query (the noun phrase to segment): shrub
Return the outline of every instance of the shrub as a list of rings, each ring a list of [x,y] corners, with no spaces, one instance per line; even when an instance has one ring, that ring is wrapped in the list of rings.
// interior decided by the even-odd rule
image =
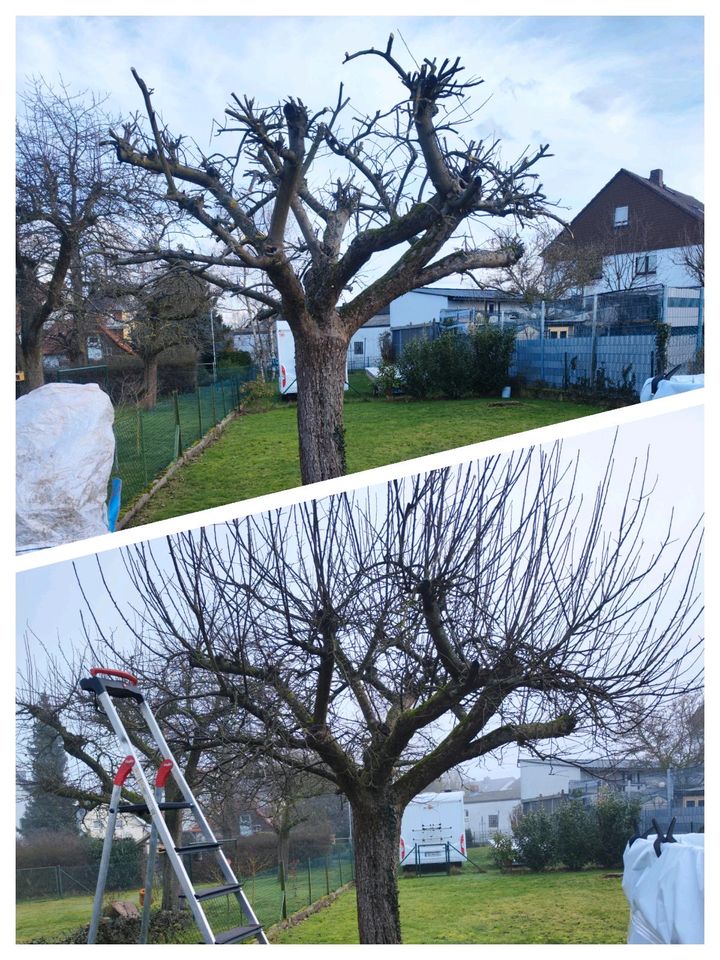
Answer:
[[[571,870],[579,870],[594,860],[597,844],[597,824],[593,809],[587,807],[579,800],[570,800],[562,805],[554,816],[557,846],[556,851],[557,859]]]
[[[471,351],[471,390],[478,395],[498,394],[508,382],[509,370],[514,350],[515,330],[488,324],[482,324],[469,334],[469,343]]]
[[[434,387],[433,378],[433,363],[432,359],[433,343],[425,337],[419,337],[406,344],[396,365],[397,375],[402,382],[405,392],[416,399],[424,399],[430,394]]]
[[[148,943],[172,943],[177,941],[180,935],[193,926],[194,922],[190,911],[158,911],[151,914]],[[103,917],[98,928],[97,944],[136,944],[139,936],[141,920],[137,918],[119,917]],[[61,940],[37,938],[29,942],[36,944],[43,943],[87,944],[89,924],[77,929]]]
[[[275,381],[269,382],[258,378],[244,384],[241,389],[241,393],[243,398],[242,404],[242,408],[249,412],[263,412],[270,409],[277,391]]]
[[[429,370],[432,392],[439,392],[450,399],[458,399],[473,391],[473,353],[469,337],[447,330],[430,344],[429,357]]]
[[[491,837],[491,848],[490,855],[495,866],[502,870],[506,870],[510,868],[517,857],[517,852],[513,838],[510,834],[496,833]]]
[[[388,397],[392,396],[393,392],[401,388],[402,383],[397,366],[393,363],[383,361],[380,366],[376,382],[378,392]]]
[[[555,825],[551,816],[544,811],[540,810],[521,814],[515,820],[513,826],[514,839],[518,850],[519,859],[534,871],[542,871],[557,862]]]
[[[92,840],[85,834],[80,835],[71,833],[51,832],[34,833],[30,838],[18,839],[16,846],[16,868],[24,868],[43,867],[60,865],[67,866],[85,865],[94,862]]]
[[[323,857],[330,853],[332,845],[333,834],[331,826],[327,820],[316,819],[311,823],[302,824],[292,829],[290,836],[290,852],[292,859],[303,862],[309,859]]]
[[[634,832],[634,822],[638,819],[640,808],[639,802],[624,795],[608,790],[602,793],[593,809],[596,826],[596,847],[593,859],[601,866],[608,868],[622,866],[624,851],[628,841]]]

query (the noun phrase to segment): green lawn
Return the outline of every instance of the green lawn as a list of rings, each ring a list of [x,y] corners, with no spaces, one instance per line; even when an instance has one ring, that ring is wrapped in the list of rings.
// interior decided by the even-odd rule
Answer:
[[[596,871],[504,875],[495,870],[480,874],[466,870],[459,876],[435,875],[418,878],[411,874],[400,881],[400,904],[403,942],[410,944],[522,944],[602,944],[626,942],[629,913],[619,878]],[[343,895],[329,907],[279,935],[275,942],[286,944],[358,944],[354,890]]]
[[[16,936],[19,943],[42,937],[55,943],[90,921],[93,897],[88,894],[57,899],[20,901],[16,906]],[[336,889],[351,879],[351,866],[349,862],[331,858],[327,872],[324,860],[313,860],[309,868],[305,863],[291,871],[286,881],[287,914],[291,915],[324,896],[330,890]],[[270,873],[248,878],[243,882],[245,893],[260,920],[266,928],[282,920],[282,897],[276,874]],[[214,929],[227,929],[243,924],[243,918],[234,896],[208,901],[205,905],[207,914]],[[105,901],[126,900],[138,904],[138,888],[125,891],[108,893]],[[192,924],[181,942],[194,943],[202,942],[196,927]]]
[[[496,399],[413,401],[370,397],[368,380],[363,373],[351,375],[351,388],[345,408],[348,473],[364,470],[600,412],[601,407],[555,400],[525,399],[509,405],[499,405]],[[195,461],[182,468],[131,523],[135,526],[298,486],[300,482],[295,406],[277,404],[267,412],[242,416],[230,424],[221,438]]]

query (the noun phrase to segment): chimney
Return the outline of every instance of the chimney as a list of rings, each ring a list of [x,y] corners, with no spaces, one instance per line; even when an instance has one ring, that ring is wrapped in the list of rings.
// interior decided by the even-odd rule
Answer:
[[[651,170],[649,180],[654,184],[660,187],[663,187],[663,173],[662,169],[655,169]]]

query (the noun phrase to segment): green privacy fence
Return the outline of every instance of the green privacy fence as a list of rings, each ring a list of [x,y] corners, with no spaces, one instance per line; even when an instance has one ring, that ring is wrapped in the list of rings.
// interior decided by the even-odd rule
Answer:
[[[190,392],[174,393],[162,399],[150,410],[135,405],[117,407],[115,413],[116,461],[115,474],[122,479],[122,502],[124,510],[179,456],[241,404],[243,385],[258,376],[257,368],[249,367],[230,374],[218,375],[218,379]]]

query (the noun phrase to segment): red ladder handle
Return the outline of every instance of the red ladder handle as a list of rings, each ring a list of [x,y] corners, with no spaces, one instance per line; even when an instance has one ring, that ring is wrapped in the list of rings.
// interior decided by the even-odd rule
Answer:
[[[101,668],[95,667],[90,670],[91,676],[95,677],[99,674],[103,674],[113,676],[127,681],[136,686],[139,684],[138,678],[126,671],[107,668]]]
[[[131,772],[135,762],[134,758],[128,755],[120,765],[113,781],[115,786],[122,786]]]

